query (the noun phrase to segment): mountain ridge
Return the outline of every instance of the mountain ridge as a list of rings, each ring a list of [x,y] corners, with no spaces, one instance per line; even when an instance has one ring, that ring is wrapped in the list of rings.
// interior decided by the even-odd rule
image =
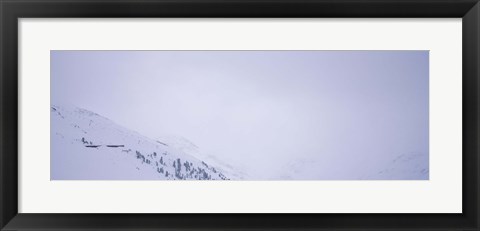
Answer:
[[[167,180],[230,180],[231,178],[206,162],[195,157],[146,137],[137,132],[121,126],[110,120],[94,112],[74,106],[51,105],[51,180],[58,180],[113,180],[134,179]]]

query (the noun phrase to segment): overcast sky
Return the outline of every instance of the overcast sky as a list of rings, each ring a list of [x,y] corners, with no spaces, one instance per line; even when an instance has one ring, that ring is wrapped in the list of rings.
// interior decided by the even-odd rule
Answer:
[[[400,154],[411,153],[428,154],[428,51],[51,51],[51,100],[53,104],[72,104],[95,112],[153,139],[166,135],[181,136],[195,143],[203,151],[217,156],[233,165],[243,166],[251,173],[269,177],[283,171],[285,167],[300,161],[318,163],[314,166],[327,174],[334,174],[344,177],[363,174],[366,169],[377,168]]]

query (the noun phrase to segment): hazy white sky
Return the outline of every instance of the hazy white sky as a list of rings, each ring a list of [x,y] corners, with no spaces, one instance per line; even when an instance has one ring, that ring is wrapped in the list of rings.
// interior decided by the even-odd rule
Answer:
[[[401,154],[410,153],[428,154],[428,104],[429,58],[428,51],[51,51],[51,100],[53,104],[71,104],[93,111],[153,139],[170,134],[184,137],[199,146],[201,150],[217,156],[235,165],[243,165],[250,172],[267,176],[278,174],[287,166],[300,161],[316,163],[314,167],[324,174],[334,174],[339,178],[362,174],[368,169],[375,168]]]

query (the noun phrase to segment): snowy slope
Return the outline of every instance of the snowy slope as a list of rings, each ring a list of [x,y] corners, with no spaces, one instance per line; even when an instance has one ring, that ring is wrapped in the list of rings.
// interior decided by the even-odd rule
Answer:
[[[375,168],[365,167],[352,173],[348,168],[336,167],[337,165],[330,167],[320,160],[306,159],[300,159],[288,164],[283,168],[287,170],[276,179],[303,180],[429,180],[429,172],[428,155],[415,153],[401,154],[391,160],[377,164],[382,168]]]
[[[61,106],[51,105],[51,180],[137,180],[141,179],[148,180],[227,180],[236,178],[223,172],[210,164],[166,144],[148,138],[128,129],[124,128],[93,112],[72,106]]]
[[[171,147],[183,152],[184,153],[205,161],[217,167],[220,171],[234,179],[240,179],[244,180],[249,178],[248,174],[241,170],[242,168],[238,166],[233,166],[226,162],[234,162],[230,161],[222,160],[217,157],[213,155],[206,154],[206,153],[201,151],[199,147],[191,141],[183,137],[168,135],[164,135],[159,137],[157,141],[166,144]]]
[[[398,156],[387,164],[385,168],[374,172],[365,177],[364,179],[389,180],[429,180],[429,160],[428,155],[426,155],[415,153],[411,153],[409,154],[403,154]]]

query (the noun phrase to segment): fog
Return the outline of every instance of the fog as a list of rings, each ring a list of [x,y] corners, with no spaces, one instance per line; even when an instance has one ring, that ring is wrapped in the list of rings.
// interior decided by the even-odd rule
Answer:
[[[359,178],[372,169],[379,169],[399,155],[413,153],[428,155],[428,100],[429,56],[428,51],[51,51],[51,104],[70,104],[93,111],[121,125],[154,139],[169,135],[184,137],[197,145],[201,151],[215,156],[248,173],[265,178],[275,178],[287,174],[288,166],[297,165],[312,169],[322,176],[343,179]]]

